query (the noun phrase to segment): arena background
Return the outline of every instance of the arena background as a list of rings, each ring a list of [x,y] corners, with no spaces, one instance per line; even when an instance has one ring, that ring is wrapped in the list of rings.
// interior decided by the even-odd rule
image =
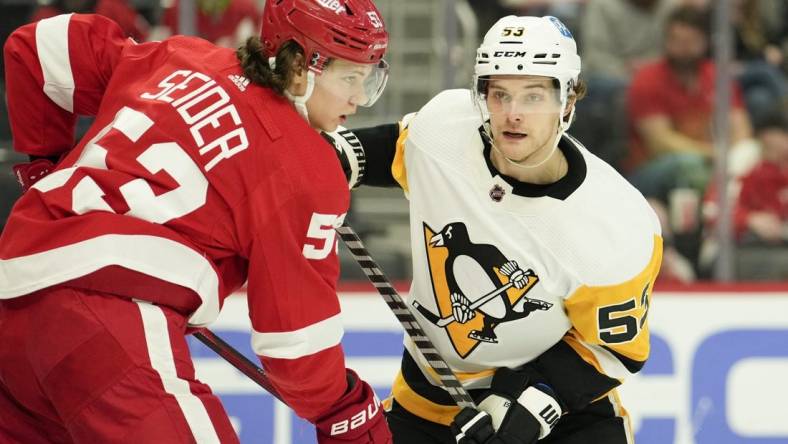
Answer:
[[[665,286],[656,289],[650,311],[651,357],[641,372],[630,379],[620,390],[621,397],[632,418],[637,444],[767,444],[788,443],[788,412],[785,407],[788,396],[788,321],[788,284],[713,285]],[[195,339],[190,338],[198,377],[208,383],[221,398],[243,443],[278,444],[311,444],[315,442],[313,428]],[[348,357],[347,364],[373,385],[380,398],[388,396],[390,385],[399,367],[403,337],[401,328],[381,298],[370,285],[358,283],[344,286],[341,296],[345,333],[343,344]],[[244,294],[230,297],[212,331],[252,359]]]

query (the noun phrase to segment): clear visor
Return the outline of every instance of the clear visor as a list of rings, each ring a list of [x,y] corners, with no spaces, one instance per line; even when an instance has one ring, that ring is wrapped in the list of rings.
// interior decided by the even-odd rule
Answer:
[[[372,106],[382,94],[388,79],[389,65],[383,60],[376,64],[360,64],[336,58],[331,59],[320,75],[315,76],[316,86],[335,96],[338,100],[345,101],[361,106],[368,107]]]
[[[554,86],[553,78],[538,76],[494,76],[487,78],[479,78],[476,82],[475,94],[479,103],[489,115],[498,115],[507,116],[517,114],[559,114],[562,110],[562,105],[560,97],[560,90]]]

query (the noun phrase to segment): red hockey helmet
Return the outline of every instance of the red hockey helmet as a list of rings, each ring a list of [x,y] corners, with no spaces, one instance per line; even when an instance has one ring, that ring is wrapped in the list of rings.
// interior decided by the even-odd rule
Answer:
[[[320,73],[329,58],[339,58],[362,64],[378,64],[382,59],[388,45],[388,35],[377,8],[371,0],[267,0],[264,10],[261,37],[267,57],[273,57],[284,42],[294,40],[303,48],[311,69]]]

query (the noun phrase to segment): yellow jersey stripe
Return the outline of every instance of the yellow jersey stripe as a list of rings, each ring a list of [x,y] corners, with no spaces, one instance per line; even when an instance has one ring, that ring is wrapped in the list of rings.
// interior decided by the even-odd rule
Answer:
[[[400,405],[411,413],[424,419],[432,422],[448,426],[461,409],[455,405],[446,405],[438,404],[417,394],[407,383],[400,371],[395,379],[392,388],[392,396]]]
[[[407,194],[409,191],[406,167],[404,154],[405,148],[405,142],[408,136],[409,129],[405,126],[401,131],[396,143],[396,149],[394,158],[391,167],[392,176]]]
[[[654,234],[652,255],[646,267],[637,275],[631,279],[619,284],[607,286],[581,286],[565,302],[567,313],[578,333],[578,339],[589,344],[603,345],[630,359],[641,362],[645,361],[649,354],[649,333],[647,315],[652,288],[658,273],[662,257],[662,237]]]

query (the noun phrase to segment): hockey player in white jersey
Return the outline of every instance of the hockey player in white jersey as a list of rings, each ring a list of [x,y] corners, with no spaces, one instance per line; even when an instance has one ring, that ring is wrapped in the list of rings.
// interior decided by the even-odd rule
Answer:
[[[446,90],[397,124],[332,134],[354,185],[401,186],[409,199],[413,269],[410,303],[428,336],[477,402],[478,410],[456,407],[431,368],[407,336],[401,370],[394,383],[387,407],[389,423],[397,443],[521,444],[538,442],[568,444],[621,444],[634,442],[628,418],[615,389],[628,377],[641,369],[649,354],[648,314],[651,291],[661,263],[662,244],[659,223],[643,197],[613,169],[567,133],[585,86],[579,79],[581,64],[571,32],[555,17],[506,17],[489,30],[477,53],[473,90]]]

